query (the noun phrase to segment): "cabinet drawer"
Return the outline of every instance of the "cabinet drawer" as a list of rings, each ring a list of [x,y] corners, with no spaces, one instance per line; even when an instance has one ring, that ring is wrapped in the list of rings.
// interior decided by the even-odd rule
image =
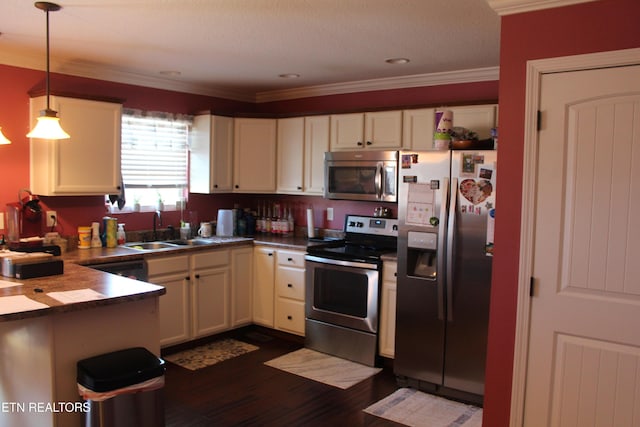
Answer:
[[[277,270],[276,277],[276,291],[278,296],[288,298],[304,301],[305,293],[304,285],[305,281],[305,270],[296,268],[289,268],[280,266]]]
[[[147,265],[149,276],[154,276],[182,272],[187,272],[189,268],[188,256],[184,255],[185,256],[165,257],[153,257],[145,260]]]
[[[305,264],[304,263],[304,252],[297,251],[277,250],[277,261],[279,265],[284,265],[293,267],[304,268]]]
[[[276,303],[275,324],[276,328],[300,335],[304,335],[305,325],[304,306],[303,302],[278,298]]]
[[[394,283],[397,279],[397,264],[398,263],[394,262],[385,261],[383,264],[383,280],[386,281],[394,281]]]
[[[210,251],[197,253],[192,255],[192,268],[195,269],[211,268],[213,267],[228,266],[230,263],[229,250],[217,250],[215,251]]]

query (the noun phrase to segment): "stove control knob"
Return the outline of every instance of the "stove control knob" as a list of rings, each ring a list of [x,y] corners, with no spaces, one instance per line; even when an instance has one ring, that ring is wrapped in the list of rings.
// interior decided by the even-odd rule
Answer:
[[[349,221],[348,226],[351,227],[355,227],[356,225],[357,224],[353,221]]]
[[[357,222],[356,225],[356,227],[361,228],[365,225],[361,222]]]

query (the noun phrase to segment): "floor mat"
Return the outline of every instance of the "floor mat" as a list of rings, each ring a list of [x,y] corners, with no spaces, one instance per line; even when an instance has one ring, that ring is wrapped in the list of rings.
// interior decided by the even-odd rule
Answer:
[[[461,403],[407,388],[401,388],[392,394],[365,409],[364,412],[392,421],[414,427],[482,427],[482,408]]]
[[[168,361],[190,370],[197,370],[232,358],[259,349],[257,346],[232,339],[226,339],[214,342],[187,350],[165,356],[163,358]]]
[[[381,369],[367,366],[304,348],[266,362],[265,365],[269,366],[309,379],[343,389],[346,389],[378,373]]]

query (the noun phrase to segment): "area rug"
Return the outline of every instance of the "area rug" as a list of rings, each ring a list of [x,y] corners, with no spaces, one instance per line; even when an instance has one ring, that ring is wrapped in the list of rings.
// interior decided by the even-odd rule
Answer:
[[[482,427],[482,408],[453,401],[408,388],[401,388],[385,398],[375,403],[364,410],[365,412],[382,418],[413,427]]]
[[[259,349],[257,346],[232,339],[225,339],[166,356],[165,355],[164,359],[178,365],[190,370],[197,370]]]
[[[367,366],[304,348],[265,362],[265,365],[272,367],[309,379],[336,387],[342,389],[346,389],[378,373],[381,369]]]

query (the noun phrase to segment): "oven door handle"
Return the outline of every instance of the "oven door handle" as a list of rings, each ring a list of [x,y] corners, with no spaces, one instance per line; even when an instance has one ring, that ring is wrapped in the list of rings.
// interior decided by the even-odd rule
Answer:
[[[306,255],[304,260],[321,264],[326,264],[339,266],[361,268],[366,269],[377,270],[379,265],[373,263],[361,262],[356,262],[352,261],[331,259],[318,256],[310,255]]]

